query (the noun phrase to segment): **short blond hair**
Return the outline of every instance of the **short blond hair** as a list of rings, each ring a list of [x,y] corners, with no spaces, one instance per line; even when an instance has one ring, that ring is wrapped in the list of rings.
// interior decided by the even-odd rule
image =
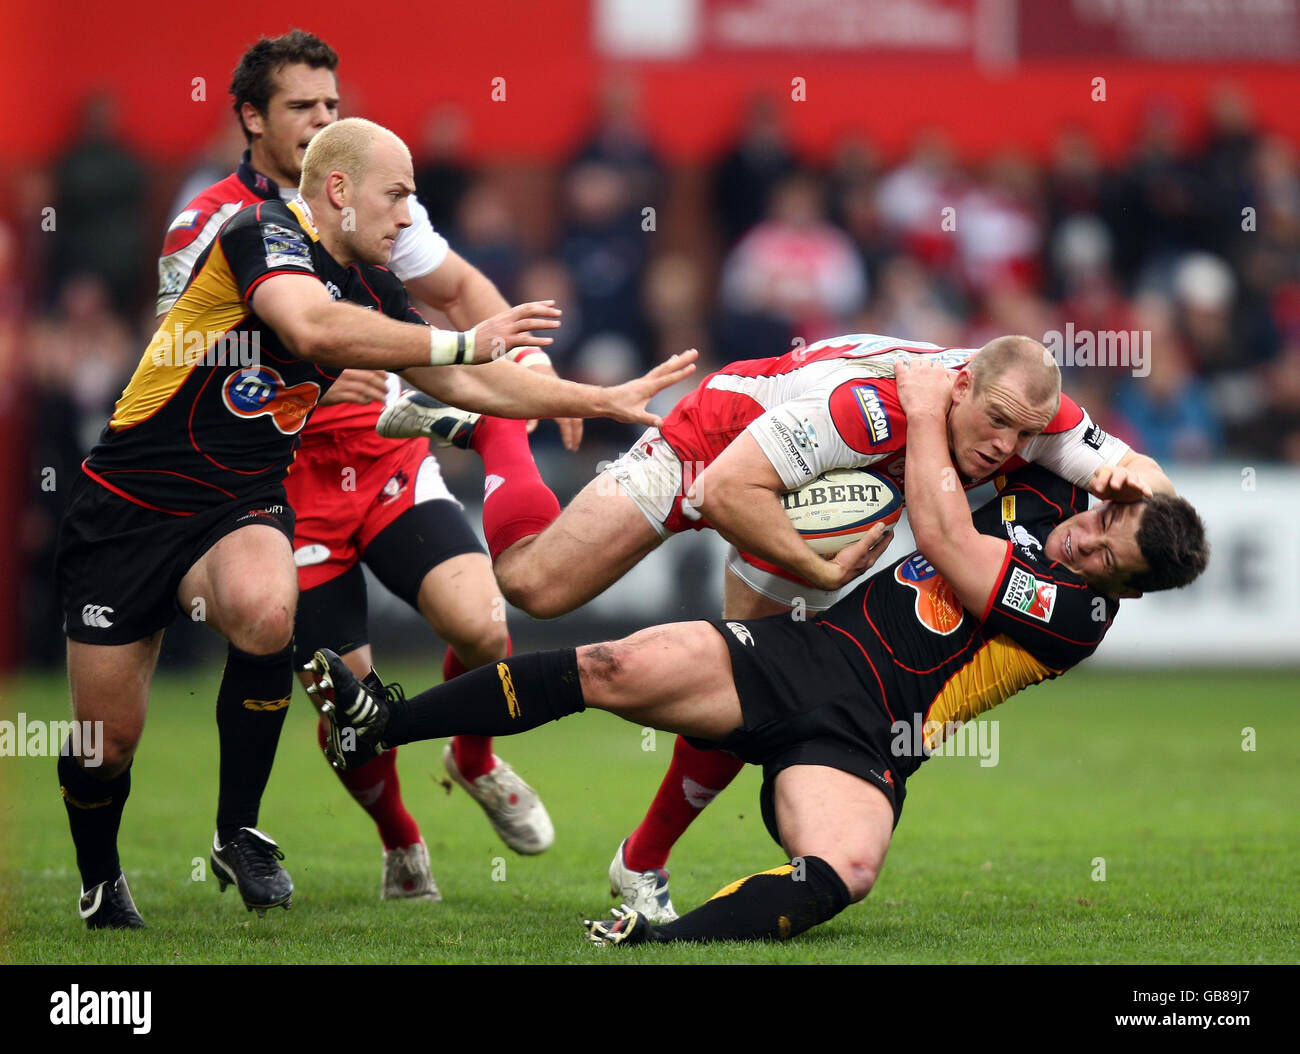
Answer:
[[[321,130],[310,142],[304,156],[299,190],[306,197],[320,193],[329,174],[334,171],[344,172],[353,182],[360,182],[369,166],[375,142],[384,136],[399,145],[409,161],[410,153],[404,142],[390,130],[372,121],[354,117],[340,120]]]
[[[1000,382],[1011,374],[1016,374],[1026,382],[1026,395],[1034,405],[1051,404],[1054,408],[1059,404],[1061,377],[1059,367],[1054,358],[1042,343],[1027,336],[1011,335],[996,338],[985,345],[971,358],[969,367],[972,377],[974,393],[979,394],[990,384]]]

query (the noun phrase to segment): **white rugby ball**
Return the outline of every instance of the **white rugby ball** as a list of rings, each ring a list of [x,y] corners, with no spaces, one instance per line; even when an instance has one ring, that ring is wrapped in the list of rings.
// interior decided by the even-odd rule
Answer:
[[[782,502],[793,526],[815,552],[825,555],[834,554],[859,539],[874,525],[881,522],[893,524],[900,518],[903,507],[903,495],[896,482],[884,474],[864,469],[838,469],[830,471],[783,495]]]

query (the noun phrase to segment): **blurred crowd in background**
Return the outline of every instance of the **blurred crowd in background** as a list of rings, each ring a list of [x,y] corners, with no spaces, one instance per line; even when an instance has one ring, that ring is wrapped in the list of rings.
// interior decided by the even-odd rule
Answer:
[[[1064,387],[1108,430],[1171,466],[1225,458],[1245,466],[1270,461],[1300,463],[1300,167],[1296,144],[1258,131],[1247,98],[1227,85],[1212,93],[1205,116],[1151,98],[1139,133],[1122,159],[1104,162],[1085,130],[1064,127],[1046,159],[1008,152],[974,162],[955,156],[941,129],[920,129],[906,156],[882,157],[867,134],[843,139],[827,163],[811,163],[791,150],[788,124],[799,112],[788,100],[755,98],[731,142],[709,167],[670,167],[639,124],[636,83],[620,79],[607,85],[591,132],[565,163],[476,168],[464,162],[465,116],[453,109],[437,109],[412,147],[419,196],[454,249],[487,274],[511,302],[554,297],[565,310],[564,326],[549,351],[562,377],[616,384],[687,347],[700,349],[700,376],[732,360],[772,356],[838,333],[878,333],[947,346],[977,346],[1005,332],[1042,338],[1051,331],[1150,333],[1146,367],[1065,368]],[[153,329],[157,254],[166,225],[195,192],[231,172],[244,145],[233,120],[190,171],[158,170],[118,139],[111,95],[88,100],[80,133],[47,171],[33,174],[19,192],[32,203],[54,202],[55,230],[0,228],[0,318],[9,320],[0,347],[21,348],[32,484],[20,537],[36,575],[50,552],[63,494],[40,490],[42,467],[72,473],[99,432]],[[628,442],[627,429],[591,422],[580,465],[584,474]],[[62,645],[57,635],[30,642],[29,656]],[[534,436],[540,449],[559,443],[552,425]]]

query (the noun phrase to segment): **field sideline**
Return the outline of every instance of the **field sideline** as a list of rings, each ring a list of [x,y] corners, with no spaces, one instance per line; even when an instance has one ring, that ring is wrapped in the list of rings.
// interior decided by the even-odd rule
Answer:
[[[352,803],[316,751],[311,707],[297,690],[260,822],[280,843],[296,886],[293,908],[259,918],[244,911],[233,888],[219,897],[206,865],[216,799],[215,671],[158,677],[121,836],[124,866],[149,931],[88,935],[76,915],[77,873],[52,759],[0,757],[0,961],[12,963],[611,963],[1271,963],[1300,961],[1300,720],[1294,672],[1137,674],[1086,671],[1027,691],[997,709],[999,764],[982,768],[977,758],[934,758],[911,780],[903,820],[873,894],[830,923],[788,944],[627,949],[596,948],[581,941],[580,917],[609,910],[604,871],[619,842],[639,819],[670,755],[672,738],[660,733],[649,752],[641,729],[601,714],[578,716],[496,747],[542,792],[557,826],[557,846],[539,858],[519,858],[504,848],[465,793],[441,787],[441,743],[400,748],[405,797],[428,839],[443,904],[379,902],[380,845],[368,818]],[[757,772],[750,770],[694,825],[672,861],[674,902],[684,911],[736,878],[783,862],[757,814]],[[66,682],[58,674],[16,678],[0,689],[0,718],[54,721],[67,717]],[[430,673],[394,667],[410,691],[423,687]],[[1245,727],[1255,729],[1256,750],[1241,749]]]

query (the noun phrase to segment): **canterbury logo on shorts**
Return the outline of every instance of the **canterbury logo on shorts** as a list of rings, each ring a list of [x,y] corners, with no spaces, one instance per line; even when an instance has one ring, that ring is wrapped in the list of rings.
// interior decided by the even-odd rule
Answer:
[[[88,627],[106,629],[112,627],[112,620],[109,616],[114,615],[114,609],[110,606],[94,604],[87,604],[83,607],[81,616],[84,624]]]
[[[513,684],[510,669],[506,663],[500,661],[497,665],[497,670],[501,683],[509,714],[513,718],[521,717],[521,710]]]

